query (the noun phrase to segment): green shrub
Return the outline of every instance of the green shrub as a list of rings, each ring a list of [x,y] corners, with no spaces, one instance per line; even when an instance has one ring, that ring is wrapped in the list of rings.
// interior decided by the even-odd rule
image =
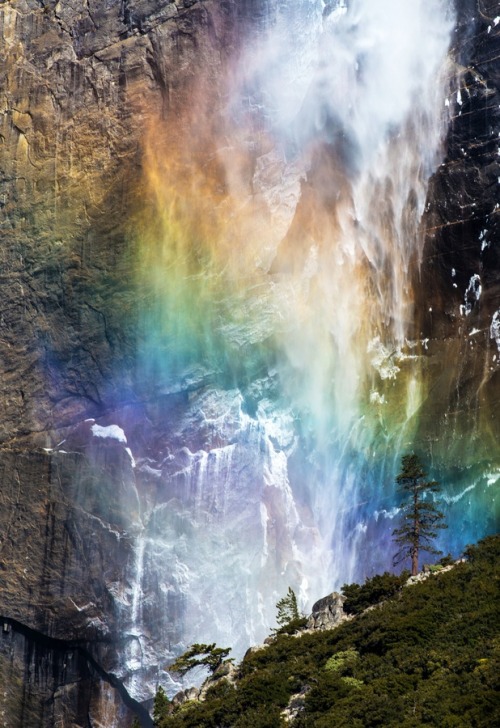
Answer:
[[[364,604],[384,593],[385,603],[375,610],[369,610],[333,630],[303,633],[295,637],[282,633],[265,649],[249,652],[240,664],[235,687],[222,680],[209,688],[203,703],[192,702],[177,708],[159,724],[159,728],[279,728],[282,724],[281,712],[292,696],[304,691],[304,707],[293,724],[293,728],[418,728],[425,726],[440,728],[496,728],[500,723],[498,696],[500,689],[500,642],[498,612],[498,584],[497,561],[500,549],[500,537],[491,537],[468,549],[468,561],[434,579],[428,579],[403,590],[393,600],[386,594],[398,584],[384,575],[367,581],[368,587],[360,596],[361,586],[354,590]]]
[[[449,566],[454,565],[455,561],[450,553],[447,554],[440,559],[439,559],[438,563],[442,566]]]
[[[346,598],[343,607],[345,612],[349,614],[359,614],[367,608],[393,596],[399,591],[406,582],[409,576],[409,572],[405,570],[399,575],[392,574],[385,572],[381,575],[377,575],[372,578],[366,580],[363,585],[353,584],[343,586],[341,591]]]
[[[357,679],[357,678],[350,676],[344,676],[340,679],[342,679],[343,684],[353,688],[359,689],[360,688],[364,685],[363,681]]]
[[[352,668],[359,657],[358,652],[352,648],[348,649],[349,650],[340,651],[329,658],[325,665],[325,669],[337,672],[343,673],[346,668]]]
[[[285,635],[283,634],[292,635],[298,633],[306,627],[308,621],[306,617],[298,617],[293,619],[289,622],[283,625],[280,629],[276,630],[275,634],[278,635]]]

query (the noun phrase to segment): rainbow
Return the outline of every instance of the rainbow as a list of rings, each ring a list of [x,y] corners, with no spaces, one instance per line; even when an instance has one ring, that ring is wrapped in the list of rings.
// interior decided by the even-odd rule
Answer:
[[[330,554],[329,580],[360,578],[390,565],[392,531],[397,508],[393,484],[402,453],[417,449],[442,485],[447,515],[454,525],[442,534],[442,549],[456,553],[467,543],[496,528],[494,486],[500,477],[500,464],[487,429],[463,416],[454,419],[449,400],[433,399],[438,385],[432,361],[440,344],[421,337],[415,292],[425,243],[424,221],[429,179],[441,161],[450,111],[444,102],[454,80],[447,51],[453,22],[444,4],[357,1],[348,8],[341,2],[325,20],[318,3],[298,2],[290,18],[279,13],[267,29],[248,39],[243,50],[229,64],[222,80],[197,79],[185,108],[163,120],[151,114],[144,142],[144,168],[139,209],[132,222],[141,333],[138,366],[145,389],[168,394],[195,376],[215,391],[239,390],[245,411],[258,422],[260,401],[255,382],[266,380],[265,410],[290,415],[302,455],[301,467],[289,461],[289,480],[305,502]]]

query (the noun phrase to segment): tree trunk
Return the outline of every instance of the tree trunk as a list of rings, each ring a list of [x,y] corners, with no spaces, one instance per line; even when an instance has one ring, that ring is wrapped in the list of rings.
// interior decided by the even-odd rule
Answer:
[[[412,564],[411,571],[411,575],[415,577],[418,573],[418,549],[413,549],[412,551],[411,558]]]
[[[412,561],[411,575],[415,577],[418,573],[419,541],[420,537],[419,533],[420,531],[420,520],[418,502],[418,495],[417,484],[415,483],[413,494],[413,514],[414,536],[414,540],[411,551],[411,563]]]

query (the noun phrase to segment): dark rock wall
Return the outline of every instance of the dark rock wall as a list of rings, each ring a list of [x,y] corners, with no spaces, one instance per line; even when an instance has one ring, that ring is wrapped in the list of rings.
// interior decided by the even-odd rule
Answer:
[[[451,122],[446,142],[446,157],[431,181],[425,225],[427,234],[423,260],[416,287],[420,326],[418,334],[429,339],[430,356],[428,362],[434,384],[421,424],[421,436],[447,442],[447,446],[455,449],[459,462],[465,451],[460,435],[470,428],[472,419],[477,418],[477,438],[475,445],[478,459],[494,451],[500,435],[500,420],[498,413],[500,402],[500,349],[495,336],[495,314],[500,308],[500,130],[500,24],[497,19],[500,12],[497,2],[457,2],[458,18],[452,49],[455,56],[449,99]],[[437,419],[434,411],[443,413]]]
[[[5,447],[0,454],[2,505],[0,517],[0,614],[6,619],[0,661],[1,684],[10,688],[2,700],[3,719],[13,726],[83,725],[103,726],[130,724],[134,710],[124,704],[119,690],[100,675],[98,669],[117,674],[121,668],[115,647],[125,632],[132,598],[124,569],[134,563],[127,531],[134,528],[138,505],[127,453],[111,444],[86,449],[85,433],[67,442],[68,452],[51,455],[35,449],[62,439],[68,426],[110,410],[118,400],[135,398],[122,382],[130,382],[135,360],[133,253],[126,244],[126,227],[140,173],[142,137],[147,116],[163,116],[183,105],[185,91],[193,77],[205,71],[215,78],[225,55],[231,51],[235,10],[233,3],[91,0],[87,3],[11,0],[0,3],[0,39],[3,57],[0,72],[0,279],[2,302],[0,317],[0,440]],[[36,635],[62,640],[61,645],[42,645]],[[63,646],[72,640],[85,645],[84,653]],[[34,631],[28,635],[21,633],[11,620]],[[114,374],[123,372],[118,392]]]
[[[438,333],[432,327],[432,319],[443,314],[443,319],[433,323],[443,326],[443,332],[454,331],[461,304],[471,309],[464,319],[467,324],[485,326],[498,306],[500,293],[499,269],[500,255],[498,247],[500,218],[500,189],[499,185],[500,161],[498,153],[500,118],[500,23],[493,24],[499,10],[497,2],[482,3],[474,10],[475,3],[465,4],[468,11],[459,17],[454,50],[457,60],[455,68],[456,75],[449,100],[452,116],[446,147],[446,157],[435,176],[429,196],[428,237],[422,274],[426,296],[441,303],[437,310],[424,310],[424,314],[435,313],[434,317],[426,315],[425,332],[431,335]],[[466,296],[473,275],[480,275],[482,287],[480,302],[471,288]]]
[[[126,592],[126,566],[131,560],[131,541],[123,530],[133,527],[135,493],[126,505],[123,480],[124,464],[120,461],[121,449],[105,447],[92,461],[78,452],[49,455],[45,453],[9,450],[1,453],[2,508],[0,514],[0,622],[3,626],[0,654],[0,673],[4,674],[6,684],[12,684],[7,715],[24,726],[51,726],[57,724],[56,713],[66,710],[65,725],[82,724],[87,712],[98,714],[103,708],[98,701],[102,691],[100,671],[116,674],[120,665],[115,646],[123,639],[124,622],[121,615],[131,599]],[[124,721],[129,712],[114,689],[108,685],[106,705],[114,722],[121,713]]]
[[[94,726],[127,725],[131,711],[141,716],[144,725],[150,724],[145,709],[129,700],[125,702],[121,699],[113,676],[104,674],[80,640],[76,642],[51,639],[8,618],[1,618],[0,649],[0,677],[3,688],[0,698],[2,724],[17,728],[65,725],[90,725]],[[102,700],[102,692],[106,693],[106,702]]]
[[[122,402],[136,404],[135,357],[133,254],[127,243],[127,221],[134,208],[141,167],[141,139],[149,116],[167,117],[183,106],[190,83],[201,76],[218,93],[217,80],[228,57],[236,51],[242,22],[264,21],[269,3],[248,0],[244,2],[127,0],[50,1],[12,0],[0,3],[0,38],[4,59],[0,67],[0,287],[0,405],[0,455],[0,612],[6,625],[0,637],[0,684],[10,686],[0,703],[10,726],[105,726],[130,724],[132,712],[97,668],[111,674],[120,669],[117,645],[126,628],[132,598],[124,567],[133,560],[131,535],[137,527],[138,497],[125,450],[111,444],[90,445],[85,431],[67,444],[68,452],[46,453],[39,448],[51,446],[87,417],[109,417]],[[418,288],[419,333],[431,339],[429,363],[436,386],[422,420],[422,437],[440,437],[451,419],[435,421],[436,398],[443,400],[439,410],[464,419],[472,407],[487,419],[491,442],[477,444],[485,450],[499,440],[499,352],[491,331],[492,317],[500,307],[499,238],[500,24],[493,25],[499,7],[491,0],[459,2],[456,83],[450,102],[454,113],[443,164],[433,179],[426,222],[428,234]],[[159,432],[149,432],[155,417],[142,417],[132,426],[137,447],[147,454],[148,436],[161,449],[177,407],[187,412],[188,391],[169,398]],[[44,644],[34,633],[62,641],[60,645]],[[477,274],[481,280],[481,297],[469,282]],[[445,362],[463,360],[457,374]],[[150,403],[149,414],[164,404]]]

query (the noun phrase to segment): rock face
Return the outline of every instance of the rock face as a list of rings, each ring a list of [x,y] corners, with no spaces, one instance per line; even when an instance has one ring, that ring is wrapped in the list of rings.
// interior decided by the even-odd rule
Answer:
[[[125,394],[133,358],[135,331],[122,325],[134,302],[131,252],[125,238],[125,219],[133,207],[134,189],[140,178],[141,139],[148,114],[167,114],[170,106],[180,106],[193,74],[216,78],[222,62],[220,47],[229,53],[236,10],[231,3],[199,2],[123,2],[93,0],[81,7],[70,1],[18,0],[0,3],[0,32],[4,58],[0,79],[2,113],[0,129],[3,161],[0,182],[1,227],[2,323],[1,398],[4,410],[0,434],[3,443],[26,437],[44,446],[49,431],[104,412]],[[118,385],[115,373],[121,367],[124,376]]]
[[[124,221],[131,208],[140,162],[140,137],[147,113],[164,113],[179,100],[199,65],[216,75],[221,62],[221,48],[229,47],[236,9],[230,3],[194,2],[44,2],[18,0],[0,3],[0,33],[3,60],[0,81],[2,167],[0,181],[2,314],[0,366],[2,507],[0,531],[0,613],[4,619],[0,663],[1,683],[10,688],[2,704],[4,724],[24,726],[82,725],[129,726],[135,713],[149,726],[149,717],[122,687],[136,658],[138,636],[133,629],[138,609],[136,536],[142,526],[132,461],[124,445],[113,437],[93,436],[86,418],[104,414],[122,397],[127,374],[118,385],[113,373],[133,369],[134,329],[123,327],[123,315],[135,305]],[[44,452],[38,448],[66,440],[58,452]],[[167,620],[176,612],[172,597]]]
[[[0,476],[0,684],[10,686],[0,697],[0,712],[5,726],[131,726],[134,714],[148,727],[150,700],[159,681],[173,694],[180,688],[166,673],[167,662],[193,641],[231,644],[239,654],[270,631],[277,601],[292,583],[302,601],[331,589],[337,562],[359,578],[385,559],[393,515],[384,492],[371,500],[392,466],[384,457],[391,435],[383,412],[384,398],[397,388],[393,373],[415,358],[412,352],[375,351],[370,414],[353,421],[349,436],[358,449],[343,446],[332,455],[323,442],[315,443],[307,413],[295,406],[313,378],[330,386],[314,336],[288,342],[287,361],[293,374],[283,386],[284,354],[276,354],[276,340],[286,339],[286,322],[275,334],[274,320],[285,321],[292,294],[323,295],[314,278],[322,250],[313,239],[325,219],[332,238],[346,221],[340,213],[357,153],[337,117],[328,120],[317,146],[298,129],[279,147],[269,95],[294,84],[310,61],[305,42],[319,24],[336,22],[345,12],[344,3],[320,3],[259,0],[87,0],[0,0],[0,149],[0,285]],[[451,510],[472,487],[490,494],[500,475],[497,455],[500,353],[498,145],[500,99],[497,53],[500,29],[495,2],[457,1],[458,20],[450,97],[452,116],[443,162],[431,179],[424,222],[427,232],[421,267],[415,275],[416,316],[414,326],[423,378],[422,395],[411,377],[398,405],[397,447],[411,447],[408,432],[436,459],[463,465],[447,502]],[[255,68],[244,42],[285,21],[291,23],[295,64],[286,79],[274,72],[277,49],[262,42],[255,56],[268,59],[269,69]],[[223,238],[222,268],[242,265],[247,288],[203,297],[224,275],[210,267],[213,229]],[[167,276],[169,257],[154,236],[158,232],[177,243],[186,233],[171,210],[187,200],[189,238],[175,276]],[[495,509],[480,509],[475,500],[455,533],[457,549],[477,530],[494,530]],[[313,607],[313,628],[330,628],[341,618],[342,598],[334,593]],[[185,298],[199,307],[163,334],[181,279],[192,282]],[[257,262],[245,254],[248,233],[270,241]],[[383,458],[374,466],[376,445],[357,434],[363,419],[380,437]],[[324,312],[344,310],[352,282],[347,277],[342,299],[327,299]],[[473,448],[483,470],[472,483],[466,451]],[[158,311],[151,302],[167,280],[168,305]],[[295,159],[297,143],[311,146],[307,163]],[[298,119],[308,121],[310,96],[305,95]],[[287,279],[294,267],[304,271],[304,280]],[[356,558],[370,544],[370,565]],[[184,179],[186,161],[200,176]],[[299,327],[306,335],[316,322],[304,319]],[[214,210],[234,225],[223,229]],[[345,546],[330,524],[341,525]],[[149,263],[157,277],[140,275]],[[323,390],[311,410],[328,400]],[[162,218],[151,234],[150,217]],[[315,365],[303,376],[304,359]],[[283,291],[279,307],[272,291]]]
[[[496,1],[478,5],[474,2],[458,2],[458,20],[455,45],[457,82],[447,103],[453,111],[446,144],[446,156],[432,180],[426,217],[427,238],[418,287],[421,335],[429,338],[432,364],[439,385],[432,396],[450,403],[449,408],[441,407],[444,416],[437,420],[430,411],[421,418],[422,436],[442,438],[450,428],[455,428],[455,434],[448,443],[460,461],[461,438],[468,412],[473,409],[482,421],[487,422],[485,439],[476,437],[477,457],[488,457],[492,440],[498,440],[499,368],[498,326],[500,295],[499,270],[500,204],[498,138],[500,123],[500,72],[497,59],[499,44],[498,7]],[[461,362],[460,368],[449,367],[447,363],[455,359]]]
[[[126,724],[132,707],[140,712],[141,708],[129,699],[124,704],[116,687],[124,676],[117,645],[138,639],[130,631],[130,606],[133,601],[134,584],[128,583],[127,573],[134,570],[133,533],[137,528],[137,494],[132,480],[123,477],[131,468],[128,452],[115,441],[94,438],[98,441],[90,446],[86,455],[78,451],[53,453],[2,450],[2,498],[4,505],[0,518],[1,619],[3,627],[0,655],[0,669],[4,678],[3,684],[12,684],[5,715],[23,725],[55,725],[60,721],[91,719],[93,725]],[[103,689],[108,699],[101,703]]]
[[[332,629],[337,626],[342,622],[350,618],[343,610],[343,604],[346,598],[338,593],[334,592],[319,600],[313,605],[311,614],[307,623],[307,629],[324,630]]]
[[[214,570],[217,548],[225,556],[227,572],[217,587],[230,615],[241,591],[266,592],[296,578],[294,546],[285,534],[291,528],[301,533],[302,547],[314,553],[314,530],[300,524],[283,465],[294,435],[258,431],[243,410],[238,390],[217,397],[197,375],[182,388],[147,402],[135,377],[137,351],[135,261],[127,236],[141,174],[143,133],[150,117],[166,117],[183,107],[194,79],[213,88],[216,97],[224,60],[236,47],[243,24],[259,23],[265,13],[257,2],[94,2],[86,3],[21,1],[0,3],[0,31],[5,57],[0,76],[2,165],[0,182],[2,297],[0,365],[2,508],[0,531],[1,615],[5,621],[1,661],[4,684],[25,685],[5,701],[5,720],[22,725],[130,725],[135,712],[147,726],[149,718],[129,694],[142,701],[152,696],[168,659],[184,645],[186,622],[193,623],[197,638],[213,634],[214,610],[208,609],[200,572]],[[256,616],[247,607],[242,631],[239,611],[232,629],[232,644],[243,643],[271,617]],[[233,461],[238,463],[239,491],[227,488]],[[139,463],[134,462],[119,425],[124,426]],[[211,478],[217,479],[218,490],[205,489]],[[253,542],[256,550],[246,555],[246,544]],[[202,399],[189,401],[198,389]],[[232,524],[225,533],[224,518]]]

